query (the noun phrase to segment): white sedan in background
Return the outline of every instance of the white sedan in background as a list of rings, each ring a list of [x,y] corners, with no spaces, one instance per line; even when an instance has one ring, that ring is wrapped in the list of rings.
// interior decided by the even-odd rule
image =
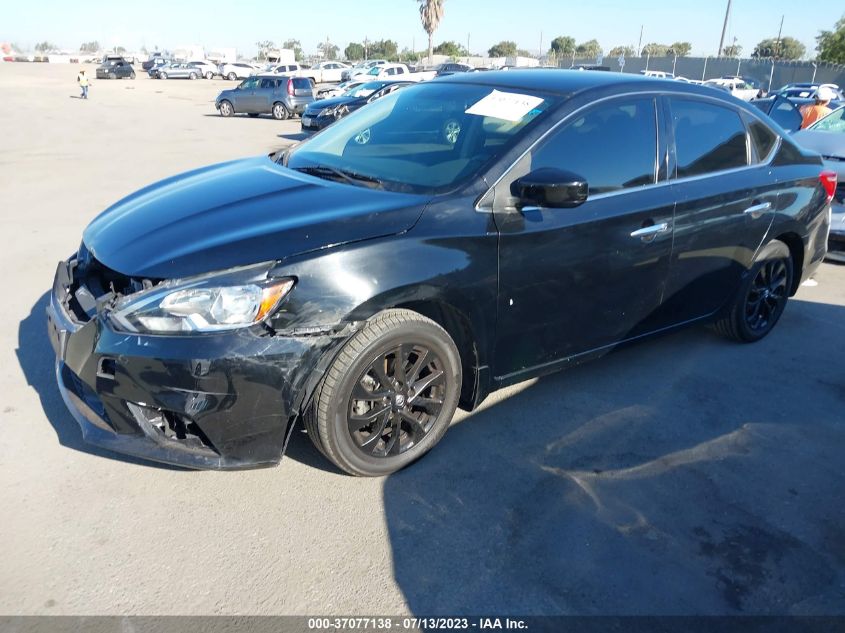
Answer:
[[[734,96],[745,101],[750,101],[758,96],[760,89],[752,86],[740,78],[721,78],[705,81],[704,85],[728,91]]]
[[[313,66],[311,69],[314,78],[317,83],[336,83],[342,81],[342,74],[344,70],[349,70],[350,66],[341,62],[333,61],[323,61]]]
[[[232,63],[225,63],[218,66],[218,73],[224,78],[229,80],[244,79],[250,77],[258,71],[258,68],[254,65],[243,62],[236,62]]]
[[[200,70],[202,76],[207,79],[212,79],[219,72],[216,64],[207,60],[194,60],[187,63]]]

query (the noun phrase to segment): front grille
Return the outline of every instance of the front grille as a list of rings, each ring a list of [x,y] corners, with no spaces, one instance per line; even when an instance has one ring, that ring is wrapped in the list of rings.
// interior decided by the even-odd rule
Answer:
[[[96,313],[96,308],[98,303],[110,297],[131,294],[152,286],[156,284],[158,280],[134,278],[110,269],[95,258],[83,243],[77,253],[76,264],[72,271],[72,280],[67,299],[67,306],[77,320],[87,323]]]

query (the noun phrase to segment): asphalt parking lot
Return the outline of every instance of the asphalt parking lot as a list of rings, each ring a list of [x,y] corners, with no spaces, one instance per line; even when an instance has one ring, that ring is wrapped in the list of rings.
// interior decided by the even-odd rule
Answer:
[[[845,614],[845,266],[825,264],[817,275],[818,287],[802,287],[772,336],[751,347],[727,342],[702,327],[631,347],[569,372],[521,384],[490,397],[478,411],[460,414],[441,444],[420,463],[384,480],[344,476],[322,459],[304,435],[296,435],[279,468],[236,472],[195,472],[159,466],[86,447],[54,384],[52,351],[44,331],[44,309],[56,262],[76,250],[84,226],[111,202],[154,180],[202,165],[276,150],[300,138],[298,121],[218,117],[212,101],[226,81],[93,81],[88,102],[77,99],[76,66],[0,63],[4,110],[0,123],[0,193],[5,243],[0,253],[5,287],[0,309],[0,417],[4,437],[0,445],[0,613],[5,614],[813,614]]]

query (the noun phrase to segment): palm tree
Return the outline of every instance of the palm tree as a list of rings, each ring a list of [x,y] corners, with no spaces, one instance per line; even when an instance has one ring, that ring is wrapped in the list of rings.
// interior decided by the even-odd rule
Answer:
[[[417,0],[420,4],[419,10],[423,27],[428,35],[428,61],[431,65],[433,53],[433,35],[443,17],[444,11],[443,5],[445,0]]]

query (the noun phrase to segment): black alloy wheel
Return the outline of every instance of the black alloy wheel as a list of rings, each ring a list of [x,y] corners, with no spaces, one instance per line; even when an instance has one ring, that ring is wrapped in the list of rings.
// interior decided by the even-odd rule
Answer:
[[[443,363],[435,352],[420,344],[402,343],[394,350],[380,354],[359,377],[350,395],[347,414],[349,432],[358,449],[366,455],[381,457],[401,454],[420,442],[431,429],[443,409],[446,377]]]
[[[727,305],[714,325],[715,329],[726,337],[742,342],[755,342],[763,338],[771,332],[783,313],[793,289],[793,260],[789,249],[785,243],[774,239],[761,249],[752,266],[743,280],[732,302]]]
[[[787,283],[789,276],[786,263],[782,258],[765,262],[759,269],[751,284],[746,300],[745,316],[749,328],[756,333],[767,330],[780,315],[786,303],[788,295]]]
[[[439,324],[416,312],[403,309],[389,309],[374,315],[343,346],[325,372],[303,417],[307,433],[319,451],[344,471],[357,476],[384,476],[401,469],[427,453],[446,433],[456,409],[461,389],[462,374],[461,359],[454,341]]]

